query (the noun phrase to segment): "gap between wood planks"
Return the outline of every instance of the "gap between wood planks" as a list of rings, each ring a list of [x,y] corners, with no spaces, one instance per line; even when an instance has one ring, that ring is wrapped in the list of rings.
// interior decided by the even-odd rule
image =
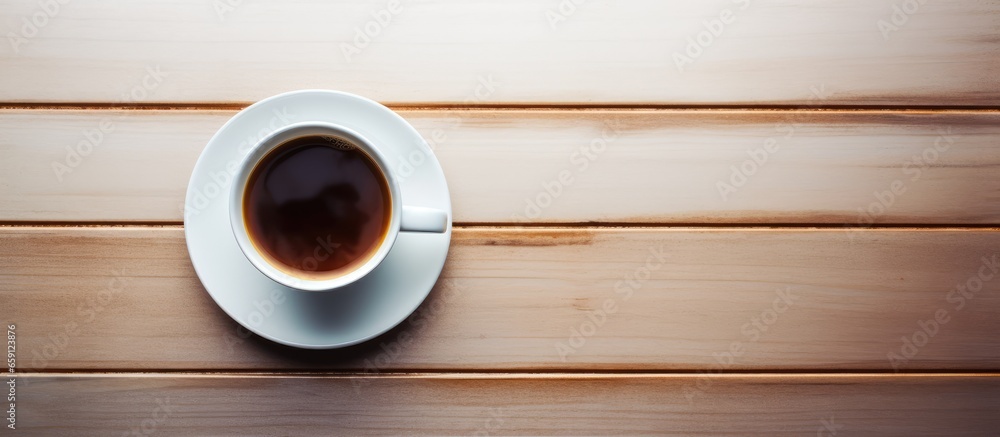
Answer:
[[[125,370],[117,371],[89,370],[81,371],[61,369],[53,372],[15,372],[17,377],[162,377],[249,378],[335,378],[432,379],[636,379],[640,378],[659,379],[686,379],[703,377],[734,380],[758,378],[789,380],[818,378],[847,380],[865,378],[893,379],[944,378],[968,378],[972,377],[995,378],[1000,377],[996,370],[977,372],[938,372],[932,371],[908,372],[841,372],[831,373],[812,371],[794,372],[784,371],[724,372],[714,373],[705,371],[673,372],[668,373],[656,371],[646,372],[577,372],[557,371],[553,372],[509,371],[496,372],[468,371],[346,372],[328,372],[274,371],[270,372],[257,370],[243,372],[230,370],[217,372],[209,370],[201,371],[174,370],[136,371]]]
[[[726,104],[705,105],[691,104],[512,104],[508,103],[488,104],[408,103],[379,102],[393,110],[520,111],[524,110],[541,111],[578,111],[601,110],[640,111],[688,111],[692,112],[733,111],[809,112],[896,113],[962,113],[979,114],[1000,112],[1000,107],[985,106],[937,105],[820,105],[794,104],[768,104],[764,105]],[[234,102],[156,103],[126,104],[111,102],[52,102],[40,103],[0,102],[0,110],[184,110],[241,110],[255,102]]]
[[[568,229],[619,230],[632,229],[636,230],[655,229],[695,230],[702,229],[723,230],[727,229],[738,230],[783,230],[788,229],[838,230],[849,229],[863,231],[867,230],[876,231],[884,230],[903,231],[961,231],[966,230],[989,231],[1000,231],[1000,224],[891,224],[857,225],[826,223],[770,223],[766,224],[752,223],[641,223],[619,222],[568,222],[564,223],[554,222],[532,223],[510,222],[479,222],[475,223],[453,222],[453,229],[486,230],[509,230],[530,229],[549,230]],[[175,221],[72,221],[68,222],[28,221],[0,221],[0,228],[183,228],[183,222]]]

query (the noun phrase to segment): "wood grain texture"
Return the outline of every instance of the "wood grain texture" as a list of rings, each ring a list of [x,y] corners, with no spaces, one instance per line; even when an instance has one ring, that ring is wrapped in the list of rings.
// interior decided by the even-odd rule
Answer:
[[[1000,318],[1000,274],[990,273],[1000,262],[1000,233],[996,230],[877,230],[863,231],[776,229],[458,229],[440,284],[414,316],[380,338],[343,351],[292,350],[249,335],[219,309],[203,289],[190,266],[181,228],[79,227],[54,228],[0,228],[0,321],[16,322],[22,370],[95,369],[276,369],[283,370],[340,369],[370,372],[397,370],[697,370],[734,371],[788,369],[893,371],[890,352],[910,358],[896,363],[897,370],[942,369],[997,369],[1000,364]],[[938,311],[945,311],[946,322],[931,326]],[[904,336],[922,346],[905,350]],[[954,287],[965,284],[969,292],[965,298]],[[921,329],[935,333],[928,341]],[[735,342],[742,351],[729,353]]]
[[[937,375],[930,376],[814,375],[734,376],[666,375],[607,376],[555,375],[546,376],[488,375],[423,375],[369,378],[346,376],[310,377],[230,375],[37,375],[17,378],[23,385],[18,409],[20,432],[59,433],[72,429],[74,435],[117,435],[145,429],[168,435],[504,435],[835,435],[973,435],[992,435],[1000,426],[1000,380],[997,376]],[[701,382],[703,390],[688,399]]]
[[[791,0],[637,1],[592,1],[569,8],[556,1],[437,0],[399,3],[390,13],[387,1],[242,1],[234,8],[193,0],[165,0],[125,4],[108,0],[67,4],[48,14],[35,2],[4,1],[0,6],[0,21],[13,37],[0,47],[0,102],[251,102],[287,90],[310,88],[338,89],[365,95],[383,102],[447,104],[579,104],[762,105],[773,104],[924,105],[1000,105],[1000,39],[1000,4],[974,0],[925,2],[894,19],[894,0],[802,1]],[[691,62],[678,67],[678,56],[688,56]],[[23,24],[41,13],[37,26]],[[879,22],[897,28],[883,33]]]
[[[582,223],[586,222],[677,223],[811,223],[865,225],[872,223],[911,224],[1000,224],[1000,112],[862,111],[484,110],[463,111],[401,110],[402,115],[432,143],[446,173],[453,202],[455,220],[464,223]],[[181,221],[184,195],[193,165],[210,137],[234,112],[228,111],[1,110],[0,131],[0,221]],[[86,157],[71,154],[73,148],[84,150]],[[890,193],[896,180],[899,194]]]
[[[995,435],[1000,422],[1000,217],[1000,1],[800,0],[621,1],[609,0],[370,0],[71,2],[0,2],[0,212],[0,325],[17,325],[17,432],[29,435],[856,435]],[[241,106],[281,92],[304,88],[344,89],[394,106],[432,144],[449,180],[457,226],[445,271],[435,290],[413,316],[379,338],[347,349],[315,352],[284,347],[250,334],[214,303],[192,270],[180,224],[190,171],[209,138]]]

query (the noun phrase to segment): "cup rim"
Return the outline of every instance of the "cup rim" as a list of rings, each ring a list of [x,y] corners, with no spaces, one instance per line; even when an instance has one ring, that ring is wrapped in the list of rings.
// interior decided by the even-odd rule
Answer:
[[[401,224],[402,203],[400,197],[400,189],[388,161],[381,151],[365,137],[353,129],[335,123],[320,121],[307,121],[290,124],[274,131],[257,142],[243,158],[233,176],[228,203],[231,229],[242,253],[255,268],[268,278],[282,285],[301,291],[331,291],[351,284],[366,276],[384,260],[395,243]],[[375,163],[385,180],[389,191],[390,219],[384,237],[376,250],[365,263],[344,274],[329,279],[313,279],[298,277],[275,266],[262,255],[252,241],[243,216],[243,203],[250,176],[264,157],[283,144],[298,138],[323,134],[343,138],[356,145]]]

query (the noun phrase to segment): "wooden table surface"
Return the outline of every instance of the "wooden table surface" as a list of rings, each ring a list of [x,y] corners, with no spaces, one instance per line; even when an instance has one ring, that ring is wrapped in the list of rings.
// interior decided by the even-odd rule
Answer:
[[[5,427],[1,435],[355,435],[359,434],[496,435],[724,434],[745,435],[997,435],[1000,421],[1000,1],[832,0],[552,0],[274,1],[270,0],[0,1],[0,7],[0,200],[0,321],[16,336],[16,431]],[[193,165],[213,133],[235,112],[260,98],[303,88],[337,89],[372,97],[397,111],[429,140],[445,171],[454,204],[455,230],[448,261],[437,287],[412,318],[375,340],[342,351],[306,351],[277,345],[247,332],[215,306],[194,274],[183,238],[183,198]]]

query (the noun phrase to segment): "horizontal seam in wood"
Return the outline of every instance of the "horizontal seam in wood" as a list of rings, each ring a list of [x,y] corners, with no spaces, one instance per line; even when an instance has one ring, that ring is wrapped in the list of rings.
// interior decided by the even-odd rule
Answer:
[[[631,111],[658,111],[722,112],[726,111],[805,112],[827,113],[834,112],[869,113],[895,113],[918,112],[947,113],[1000,113],[1000,107],[992,106],[926,105],[805,105],[799,104],[749,105],[734,104],[730,105],[629,104],[472,104],[396,103],[382,103],[391,109],[400,110],[509,111],[581,111],[598,110]],[[254,102],[213,103],[209,102],[125,104],[113,102],[46,102],[42,103],[0,102],[0,110],[126,110],[130,111],[207,110],[242,110]]]
[[[846,230],[862,232],[867,231],[893,230],[912,231],[959,231],[963,230],[1000,231],[1000,224],[886,224],[863,226],[839,224],[777,223],[773,224],[707,223],[620,223],[608,222],[564,223],[462,223],[453,223],[453,229],[482,230],[528,230],[532,229],[545,230],[571,229],[578,230],[626,230],[630,229],[641,230],[652,229],[703,230],[795,230],[842,231]],[[183,222],[170,221],[158,222],[114,222],[110,221],[50,222],[28,221],[0,221],[0,228],[104,228],[108,229],[127,228],[183,228]]]
[[[127,371],[105,372],[77,372],[62,371],[50,372],[14,373],[19,377],[206,377],[224,377],[293,378],[368,378],[403,379],[407,378],[420,379],[621,379],[636,378],[689,379],[694,378],[747,379],[756,378],[800,380],[817,379],[851,379],[862,378],[899,379],[936,378],[969,378],[978,377],[995,378],[1000,377],[1000,372],[953,372],[941,373],[925,372],[901,373],[883,372],[851,373],[823,373],[819,372],[801,373],[644,373],[598,372],[579,373],[557,372],[543,372],[521,373],[504,371],[498,372],[357,372],[353,373],[345,372],[306,373],[292,372],[216,372],[210,371],[188,372],[171,372],[153,371],[143,372]]]
[[[210,374],[316,376],[436,375],[483,374],[526,375],[604,375],[619,376],[642,375],[677,376],[727,375],[732,376],[814,376],[818,375],[831,376],[865,375],[870,376],[936,376],[941,375],[1000,376],[1000,369],[991,368],[983,369],[907,369],[896,371],[887,369],[883,371],[870,369],[735,369],[717,372],[702,368],[674,369],[630,369],[598,368],[576,369],[571,368],[553,369],[538,369],[442,368],[426,367],[428,368],[388,369],[380,369],[374,372],[361,369],[355,370],[318,369],[314,370],[269,368],[223,369],[201,368],[176,369],[138,368],[56,368],[34,369],[30,372],[15,372],[20,375],[65,374]]]

